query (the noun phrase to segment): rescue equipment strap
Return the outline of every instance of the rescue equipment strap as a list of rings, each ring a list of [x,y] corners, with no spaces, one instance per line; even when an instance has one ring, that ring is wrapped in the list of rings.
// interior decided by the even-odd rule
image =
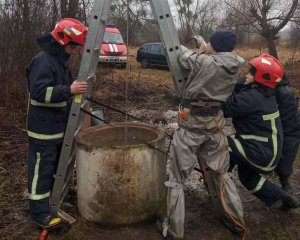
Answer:
[[[183,189],[183,184],[182,184],[175,182],[170,181],[166,181],[165,183],[164,181],[165,186],[171,188],[179,188]]]
[[[239,222],[233,214],[227,209],[227,205],[225,199],[225,191],[227,183],[227,181],[223,174],[223,172],[221,169],[223,162],[220,160],[226,158],[222,158],[222,155],[225,154],[229,146],[228,147],[228,142],[227,145],[224,145],[222,151],[222,153],[220,159],[218,169],[219,169],[218,172],[223,180],[223,185],[220,191],[220,199],[221,205],[222,205],[225,212],[233,222],[236,225],[243,229],[243,240],[246,240],[246,228],[243,222]],[[216,125],[219,130],[220,134],[224,141],[228,140],[223,130],[220,126],[216,118],[215,121]]]

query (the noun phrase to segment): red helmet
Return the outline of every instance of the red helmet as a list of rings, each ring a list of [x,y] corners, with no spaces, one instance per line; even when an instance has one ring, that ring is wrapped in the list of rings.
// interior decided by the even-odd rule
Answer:
[[[58,43],[62,46],[64,46],[68,44],[80,45],[84,45],[87,33],[87,27],[86,27],[80,22],[74,19],[70,18],[64,18],[57,23],[54,29],[51,33],[51,34]]]
[[[250,61],[250,65],[256,69],[255,75],[254,77],[255,81],[256,81],[270,88],[275,88],[278,82],[282,80],[284,73],[284,69],[281,63],[274,57],[270,55],[266,54],[262,54],[262,55]]]

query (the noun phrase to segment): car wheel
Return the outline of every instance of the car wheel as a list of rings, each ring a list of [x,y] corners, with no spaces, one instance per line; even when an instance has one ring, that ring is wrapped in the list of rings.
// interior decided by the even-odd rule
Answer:
[[[149,68],[150,65],[148,60],[147,59],[143,59],[141,63],[141,66],[144,68]]]

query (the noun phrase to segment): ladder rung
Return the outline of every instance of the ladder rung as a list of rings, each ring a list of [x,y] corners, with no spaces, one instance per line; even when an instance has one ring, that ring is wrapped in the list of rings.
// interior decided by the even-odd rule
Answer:
[[[76,153],[75,149],[70,155],[69,162],[68,160],[68,165],[70,165],[70,162],[71,164],[76,154]]]
[[[84,108],[88,105],[89,101],[85,100],[84,100],[81,105],[81,108]]]
[[[88,81],[94,78],[96,78],[96,75],[94,74],[90,74],[87,78]]]
[[[68,183],[73,173],[74,163],[76,159],[75,153],[76,145],[74,138],[81,129],[83,125],[83,119],[84,115],[80,110],[80,108],[88,109],[87,101],[80,99],[74,102],[77,104],[72,104],[66,129],[66,133],[64,138],[64,142],[57,169],[57,177],[55,180],[50,201],[53,207],[58,210],[60,204],[67,192],[68,188]],[[104,0],[100,1],[94,1],[94,4],[91,17],[89,23],[89,30],[85,45],[85,51],[82,59],[77,79],[89,81],[87,92],[82,96],[90,96],[92,91],[91,84],[93,84],[96,70],[97,70],[98,56],[101,49],[100,46],[102,43],[105,30],[105,24],[111,8],[112,0]]]
[[[79,128],[75,131],[74,135],[74,139],[75,138],[81,129],[81,127],[79,130]]]

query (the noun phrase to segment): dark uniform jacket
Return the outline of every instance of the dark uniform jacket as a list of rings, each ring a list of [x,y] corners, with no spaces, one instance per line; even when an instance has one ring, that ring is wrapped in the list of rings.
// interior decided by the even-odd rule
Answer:
[[[281,82],[279,82],[275,92],[275,94],[279,110],[282,123],[283,130],[284,136],[294,136],[298,138],[300,138],[300,113],[298,109],[298,99],[296,99],[290,87],[288,79],[286,75],[285,76]]]
[[[65,52],[62,46],[56,43],[52,36],[49,34],[38,39],[37,41],[40,46],[42,51],[33,58],[26,70],[26,74],[28,82],[29,97],[29,101],[27,125],[28,135],[31,139],[41,143],[58,143],[62,142],[68,118],[72,93],[71,95],[70,86],[73,81],[70,70],[66,65],[66,61],[69,59],[70,55]]]
[[[282,146],[282,126],[276,100],[274,94],[274,90],[255,83],[251,85],[240,85],[244,79],[238,82],[233,94],[224,105],[223,109],[225,117],[232,117],[233,123],[236,130],[236,134],[233,140],[239,152],[251,166],[264,172],[272,171],[275,167],[280,157]]]

